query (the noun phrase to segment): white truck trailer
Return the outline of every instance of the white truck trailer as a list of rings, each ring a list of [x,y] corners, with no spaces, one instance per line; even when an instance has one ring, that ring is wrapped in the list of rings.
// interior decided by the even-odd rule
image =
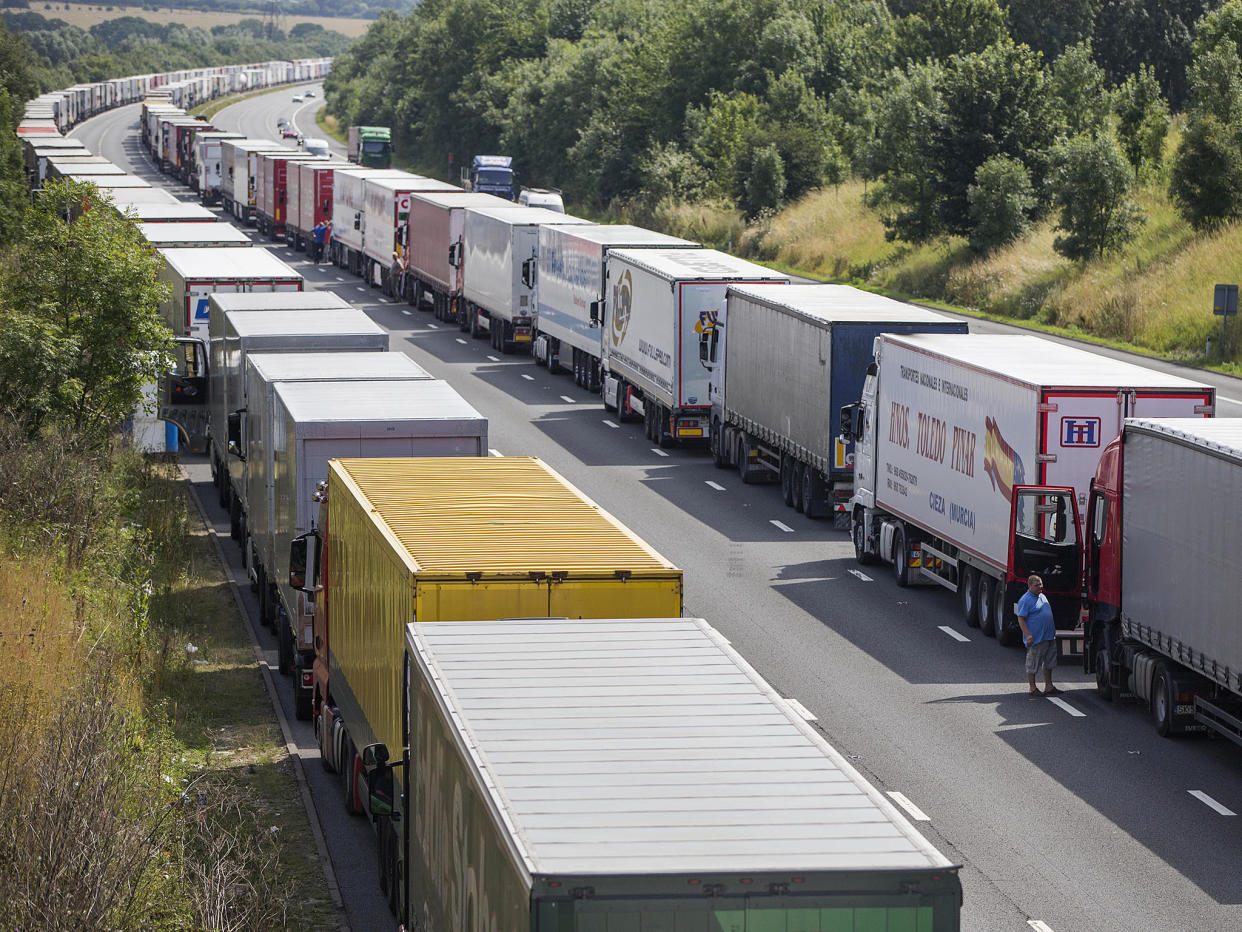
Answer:
[[[909,930],[951,932],[959,929],[962,891],[958,870],[871,784],[707,622],[694,618],[582,619],[420,622],[407,626],[404,698],[404,748],[363,747],[365,802],[388,836],[405,842],[394,864],[406,929],[601,932],[605,930],[806,930]]]
[[[842,429],[855,444],[851,527],[858,562],[891,561],[898,586],[927,582],[957,592],[964,621],[1010,646],[1020,635],[1013,610],[1030,574],[1042,575],[1058,628],[1075,628],[1079,618],[1080,581],[1076,526],[1104,447],[1118,435],[1126,416],[1212,416],[1216,395],[1213,387],[1034,336],[925,334],[907,336],[883,334],[875,340],[875,362],[868,372],[860,401],[842,409]],[[1038,540],[1039,546],[1024,553],[1024,540]]]
[[[458,187],[449,183],[417,175],[403,173],[398,177],[369,177],[364,179],[363,244],[363,277],[373,287],[380,287],[385,295],[396,298],[403,265],[411,195],[416,192],[445,192],[460,191]]]
[[[411,305],[420,310],[433,309],[436,319],[456,322],[458,318],[457,308],[464,281],[463,242],[466,207],[505,206],[511,203],[493,195],[465,191],[440,193],[432,192],[412,194],[405,241],[406,253],[402,279],[399,291]]]
[[[600,391],[601,338],[604,331],[598,323],[599,311],[607,295],[606,260],[609,250],[617,248],[700,248],[699,244],[635,226],[622,225],[563,226],[549,225],[540,227],[537,286],[535,290],[536,309],[532,350],[537,363],[546,364],[552,373],[568,367],[573,373],[576,384],[594,392]]]
[[[304,281],[301,275],[268,250],[249,248],[172,248],[159,249],[163,261],[157,278],[170,285],[170,295],[161,306],[164,319],[176,336],[206,337],[208,333],[209,297],[217,292],[286,292],[303,290]]]
[[[246,543],[242,507],[245,476],[238,453],[245,453],[245,361],[249,352],[331,352],[348,350],[379,352],[388,351],[388,334],[362,312],[347,305],[291,310],[226,310],[227,299],[213,307],[209,345],[209,431],[221,502],[231,513],[231,534],[242,544]]]
[[[716,250],[670,249],[612,249],[607,256],[607,273],[610,295],[601,319],[603,328],[602,391],[604,408],[617,411],[620,421],[642,416],[648,439],[664,448],[682,440],[710,440],[710,369],[700,357],[700,339],[725,322],[727,289],[731,284],[788,283],[789,277]]]
[[[1161,736],[1209,729],[1242,745],[1242,634],[1237,623],[1236,566],[1242,543],[1238,503],[1242,501],[1242,419],[1168,419],[1127,419],[1120,436],[1105,449],[1093,483],[1087,508],[1084,668],[1095,673],[1098,693],[1106,699],[1130,695],[1148,706],[1155,729]]]
[[[475,337],[488,332],[493,349],[510,354],[516,346],[529,347],[535,308],[534,301],[538,255],[539,232],[542,226],[593,226],[592,222],[544,209],[510,205],[504,206],[470,207],[466,209],[463,235],[465,272],[459,312],[466,329]]]
[[[139,222],[138,231],[153,249],[172,248],[250,248],[252,244],[249,236],[230,224],[214,222]]]
[[[194,142],[194,153],[190,185],[192,189],[198,192],[202,205],[214,204],[220,201],[222,181],[225,173],[223,140],[244,138],[243,134],[219,131],[197,133]]]
[[[875,337],[882,333],[967,333],[966,322],[844,285],[731,285],[727,298],[727,326],[719,325],[701,338],[700,353],[712,373],[712,435],[710,444],[717,467],[737,466],[743,482],[779,481],[785,504],[813,518],[833,516],[844,529],[850,524],[847,504],[853,489],[853,448],[838,432],[840,408],[859,399]]]
[[[290,150],[276,141],[268,139],[235,138],[222,140],[222,158],[224,173],[221,184],[221,202],[225,211],[244,223],[248,223],[255,218],[258,158],[261,152],[278,152]]]
[[[363,271],[366,199],[365,201],[365,181],[369,179],[410,177],[409,173],[400,170],[353,167],[349,169],[338,169],[333,172],[332,235],[330,253],[333,263],[361,277]]]

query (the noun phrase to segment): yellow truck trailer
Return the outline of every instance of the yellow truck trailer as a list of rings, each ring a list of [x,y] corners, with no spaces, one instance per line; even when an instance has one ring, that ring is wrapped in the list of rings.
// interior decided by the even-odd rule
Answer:
[[[484,620],[529,617],[603,618],[680,616],[683,590],[681,571],[540,460],[526,457],[450,458],[338,459],[329,464],[326,494],[317,530],[293,542],[291,584],[314,594],[316,618],[315,718],[326,767],[342,773],[347,808],[360,812],[357,778],[362,768],[358,751],[376,743],[401,748],[405,626],[416,621]]]

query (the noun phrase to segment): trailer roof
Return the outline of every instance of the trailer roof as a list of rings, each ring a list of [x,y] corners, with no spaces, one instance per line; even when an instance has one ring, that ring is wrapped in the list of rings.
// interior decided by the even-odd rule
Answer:
[[[452,192],[413,192],[411,197],[444,208],[457,208],[511,205],[513,203],[494,195],[480,192],[454,191]]]
[[[655,249],[634,250],[612,249],[609,254],[671,281],[682,280],[701,280],[724,281],[739,279],[788,282],[788,276],[722,252],[712,249],[687,250],[683,248]]]
[[[358,309],[348,307],[343,309],[335,308],[322,308],[307,310],[264,310],[230,311],[226,315],[229,330],[240,338],[274,336],[286,336],[294,340],[303,336],[330,335],[386,335],[385,331]]]
[[[367,504],[373,519],[403,547],[411,572],[454,573],[471,572],[528,574],[533,570],[544,572],[598,573],[610,577],[620,572],[666,574],[680,571],[544,463],[534,457],[455,457],[451,458],[345,459],[333,464],[359,499]]]
[[[152,187],[150,183],[138,177],[128,174],[111,174],[107,175],[89,174],[80,174],[72,173],[65,173],[80,183],[89,183],[102,190],[110,191],[114,189],[147,189]]]
[[[322,309],[345,310],[358,313],[352,305],[333,292],[313,289],[297,292],[214,293],[209,297],[210,304],[223,312],[233,312],[293,310],[318,310]]]
[[[409,625],[407,642],[436,681],[444,706],[514,837],[531,875],[593,875],[772,870],[865,872],[948,868],[952,865],[701,618],[460,621]]]
[[[503,222],[513,226],[531,225],[578,226],[595,226],[594,222],[544,208],[513,204],[507,201],[502,205],[472,206],[468,208],[471,212]]]
[[[431,379],[432,375],[402,352],[337,351],[326,353],[319,352],[259,353],[247,354],[247,366],[253,366],[266,381],[311,381],[389,379]]]
[[[1210,390],[1206,384],[1031,335],[983,334],[934,334],[900,335],[887,334],[882,338],[892,343],[906,345],[920,352],[944,358],[966,366],[1000,374],[1014,381],[1034,386],[1052,386],[1069,388],[1154,387]]]
[[[400,378],[361,380],[283,381],[275,383],[275,391],[290,416],[299,424],[446,420],[455,422],[476,421],[486,428],[487,420],[444,380]]]
[[[178,199],[165,189],[150,187],[146,188],[116,189],[107,193],[115,205],[122,208],[127,205],[138,204],[183,204]]]
[[[578,226],[565,230],[563,235],[603,246],[655,248],[701,248],[700,244],[628,224],[594,224],[596,225]]]
[[[827,284],[790,284],[786,285],[736,285],[730,287],[729,292],[772,307],[780,308],[805,319],[835,323],[861,322],[865,323],[888,322],[935,322],[958,325],[958,320],[927,309],[845,285]]]
[[[79,138],[57,136],[55,137],[33,137],[29,142],[37,151],[47,149],[68,150],[87,149]]]
[[[364,178],[365,187],[369,189],[373,187],[389,190],[394,193],[419,191],[432,192],[461,192],[461,188],[453,184],[426,177],[407,173],[401,177],[373,177],[369,176]]]
[[[93,161],[96,157],[92,156],[89,160],[76,157],[64,156],[50,158],[48,162],[55,167],[58,174],[67,177],[96,176],[111,176],[130,175],[125,169],[105,159]]]
[[[1126,429],[1135,429],[1148,433],[1162,435],[1190,445],[1205,447],[1220,455],[1242,462],[1242,418],[1161,418],[1157,419],[1125,419]]]
[[[213,222],[141,222],[138,231],[152,244],[160,247],[179,246],[189,247],[199,245],[223,246],[228,245],[249,247],[251,243],[250,236],[227,223]]]
[[[129,212],[138,222],[180,222],[224,226],[228,225],[219,223],[216,215],[201,205],[177,201],[171,203],[116,203],[117,208],[123,213]]]
[[[185,278],[217,280],[234,280],[242,278],[274,278],[302,280],[302,275],[265,248],[255,248],[244,250],[224,247],[220,248],[167,248],[158,250],[169,265]]]

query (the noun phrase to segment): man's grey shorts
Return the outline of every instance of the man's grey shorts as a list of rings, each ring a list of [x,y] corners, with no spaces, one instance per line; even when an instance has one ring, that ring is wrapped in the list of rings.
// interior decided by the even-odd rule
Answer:
[[[1025,669],[1027,674],[1034,674],[1046,669],[1050,670],[1056,667],[1058,650],[1056,640],[1051,640],[1029,646],[1026,651],[1026,658]]]

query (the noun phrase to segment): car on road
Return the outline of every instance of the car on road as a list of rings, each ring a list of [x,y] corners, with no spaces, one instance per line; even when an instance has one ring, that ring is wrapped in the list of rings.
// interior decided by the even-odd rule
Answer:
[[[302,95],[294,95],[292,98],[292,102],[299,103],[303,102],[304,99]]]
[[[306,91],[304,95],[307,98],[311,98],[316,96],[316,92],[312,89]]]
[[[281,132],[282,138],[295,138],[299,135],[297,129],[289,124],[282,127]]]

